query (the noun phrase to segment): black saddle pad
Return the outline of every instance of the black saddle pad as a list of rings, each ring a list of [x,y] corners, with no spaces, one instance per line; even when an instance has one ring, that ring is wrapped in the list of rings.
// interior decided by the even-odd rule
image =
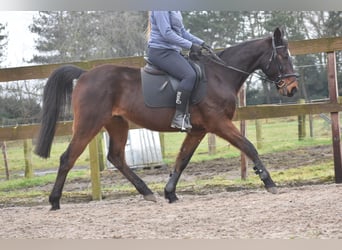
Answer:
[[[179,84],[179,80],[165,73],[160,72],[151,71],[151,65],[147,65],[141,69],[142,87],[145,104],[150,107],[175,107],[176,93]],[[202,72],[198,73],[198,80],[196,83],[190,99],[190,104],[197,104],[202,100],[206,93],[206,79],[203,68],[196,64],[196,65],[192,67],[197,67],[196,72]]]

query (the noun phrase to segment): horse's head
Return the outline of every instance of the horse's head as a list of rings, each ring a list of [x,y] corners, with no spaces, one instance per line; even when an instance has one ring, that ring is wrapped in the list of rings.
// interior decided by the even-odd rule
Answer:
[[[283,31],[278,28],[276,28],[272,36],[271,41],[271,55],[262,70],[272,82],[274,82],[278,90],[281,95],[290,97],[294,95],[297,91],[298,87],[298,80],[297,82],[298,75],[294,71],[290,53],[288,48],[288,44],[284,37]]]

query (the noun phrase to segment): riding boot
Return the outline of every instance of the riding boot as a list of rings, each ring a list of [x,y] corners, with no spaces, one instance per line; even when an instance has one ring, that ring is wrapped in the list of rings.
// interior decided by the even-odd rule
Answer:
[[[182,90],[178,90],[176,94],[176,111],[172,121],[171,126],[173,128],[178,128],[182,130],[180,131],[186,131],[191,129],[192,127],[190,123],[190,115],[187,111],[189,100],[191,93],[190,91]]]

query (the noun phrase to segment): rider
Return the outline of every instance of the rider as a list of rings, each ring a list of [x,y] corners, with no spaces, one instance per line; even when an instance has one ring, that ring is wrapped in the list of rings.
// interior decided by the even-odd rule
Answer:
[[[202,48],[210,48],[201,39],[193,35],[184,28],[182,16],[180,11],[151,11],[149,18],[150,25],[148,47],[148,57],[150,61],[161,69],[180,80],[179,86],[177,90],[176,99],[176,111],[171,124],[171,127],[180,129],[184,131],[192,128],[189,115],[186,111],[190,96],[196,80],[196,74],[194,70],[187,60],[180,53],[182,49],[188,49],[193,56],[199,56]]]

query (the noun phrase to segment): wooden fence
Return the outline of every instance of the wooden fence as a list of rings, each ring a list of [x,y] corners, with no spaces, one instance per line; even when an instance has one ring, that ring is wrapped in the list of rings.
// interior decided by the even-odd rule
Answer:
[[[234,120],[254,120],[266,118],[272,118],[310,114],[331,113],[331,118],[332,136],[334,157],[335,183],[342,183],[342,158],[340,136],[339,112],[342,112],[342,106],[338,101],[338,92],[336,66],[336,51],[342,50],[342,37],[335,37],[333,38],[327,38],[289,42],[289,48],[292,54],[296,55],[320,53],[327,53],[327,75],[330,100],[326,102],[320,103],[293,104],[285,105],[268,105],[242,106],[238,107]],[[145,64],[142,56],[122,58],[66,63],[0,69],[0,83],[19,80],[40,79],[47,78],[55,68],[71,63],[84,69],[89,69],[102,64],[114,64],[141,67]],[[10,127],[6,127],[0,128],[0,141],[4,141],[24,139],[31,139],[35,137],[39,128],[39,124]],[[90,160],[92,180],[93,199],[101,199],[101,194],[97,150],[98,144],[95,139],[89,144],[90,152]],[[72,122],[59,122],[57,127],[56,136],[71,135],[71,130]],[[137,125],[131,123],[129,128],[137,128]],[[242,166],[243,173],[245,167]]]

